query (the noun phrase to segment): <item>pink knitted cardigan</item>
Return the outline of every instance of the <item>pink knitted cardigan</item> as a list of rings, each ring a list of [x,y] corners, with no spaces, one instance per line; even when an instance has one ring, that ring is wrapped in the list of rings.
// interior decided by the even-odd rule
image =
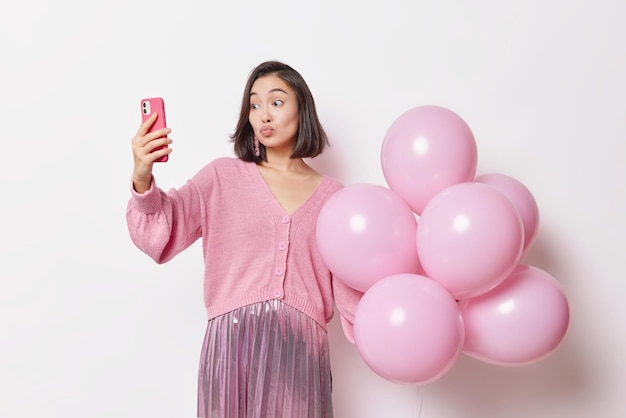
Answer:
[[[335,305],[340,312],[344,331],[349,340],[353,342],[351,328],[357,304],[362,294],[335,279],[324,263],[317,246],[315,234],[316,222],[320,209],[328,198],[342,187],[340,183],[325,175],[313,194],[292,214],[286,213],[275,199],[255,164],[227,157],[212,161],[178,189],[171,189],[166,193],[157,187],[153,178],[151,189],[140,195],[132,189],[126,215],[129,233],[136,246],[158,263],[166,263],[201,237],[205,265],[204,276],[204,302],[209,319],[246,305],[265,300],[278,299],[308,315],[323,327],[332,319]]]

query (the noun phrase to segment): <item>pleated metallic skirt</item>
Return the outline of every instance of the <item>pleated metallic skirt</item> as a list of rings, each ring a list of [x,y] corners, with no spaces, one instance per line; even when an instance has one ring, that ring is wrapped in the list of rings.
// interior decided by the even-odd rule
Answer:
[[[270,300],[240,308],[208,321],[199,368],[198,395],[198,418],[332,418],[331,375],[329,349],[327,332],[311,318],[278,300]]]

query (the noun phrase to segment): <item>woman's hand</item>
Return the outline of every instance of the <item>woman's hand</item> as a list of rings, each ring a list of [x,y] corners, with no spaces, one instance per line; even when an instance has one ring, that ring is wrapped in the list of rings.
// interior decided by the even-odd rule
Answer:
[[[153,113],[140,127],[132,141],[132,148],[134,159],[133,182],[135,190],[139,193],[143,193],[149,189],[151,185],[152,171],[153,164],[156,159],[169,154],[172,150],[169,146],[173,141],[166,136],[172,131],[168,128],[164,128],[148,133],[148,131],[156,120],[157,114]]]

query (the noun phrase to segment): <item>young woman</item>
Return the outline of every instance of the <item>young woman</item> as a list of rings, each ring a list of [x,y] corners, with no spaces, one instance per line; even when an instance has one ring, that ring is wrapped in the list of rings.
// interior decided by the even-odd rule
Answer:
[[[254,68],[245,86],[239,120],[232,137],[237,158],[223,157],[208,163],[182,187],[164,192],[157,187],[151,170],[156,159],[171,152],[168,128],[147,134],[155,120],[154,116],[141,125],[132,142],[134,165],[131,196],[127,209],[127,222],[131,238],[137,247],[159,263],[167,262],[198,239],[202,239],[204,262],[204,298],[208,321],[200,362],[198,388],[198,417],[248,418],[257,417],[332,417],[331,374],[326,324],[330,321],[337,305],[346,336],[351,340],[351,325],[361,293],[337,281],[325,265],[316,244],[315,229],[319,211],[328,198],[342,187],[339,182],[314,170],[303,159],[320,155],[329,141],[318,118],[313,97],[303,77],[290,66],[270,60]]]

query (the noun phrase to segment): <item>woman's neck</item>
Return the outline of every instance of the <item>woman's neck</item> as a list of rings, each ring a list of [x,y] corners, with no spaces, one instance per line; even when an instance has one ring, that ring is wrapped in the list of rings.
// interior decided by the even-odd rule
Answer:
[[[273,152],[273,150],[268,150],[266,156],[268,160],[259,164],[262,166],[280,171],[295,172],[306,172],[312,169],[304,162],[302,158],[290,158],[291,152],[287,153],[281,153]]]

